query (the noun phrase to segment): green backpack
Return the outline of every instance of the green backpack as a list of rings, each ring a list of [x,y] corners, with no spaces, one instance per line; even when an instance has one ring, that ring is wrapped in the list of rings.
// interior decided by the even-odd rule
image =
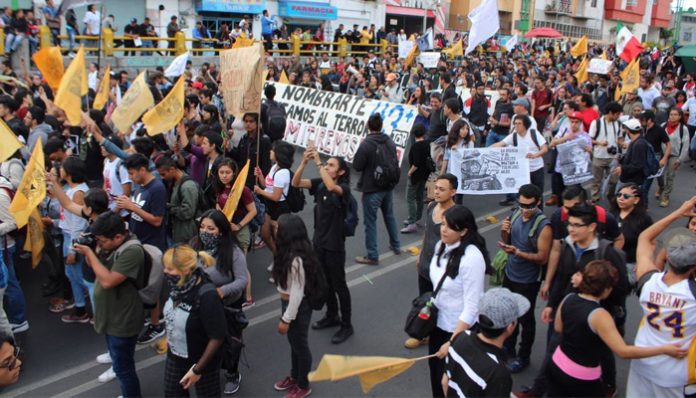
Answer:
[[[508,260],[508,255],[504,250],[500,249],[496,254],[491,264],[493,271],[489,278],[489,284],[492,286],[501,286],[503,283],[505,270]],[[536,237],[538,228],[542,221],[546,219],[546,217],[542,212],[538,212],[531,227],[528,236],[530,244],[536,252],[537,248],[536,239],[533,239]],[[521,215],[521,211],[518,209],[511,215],[511,225]]]

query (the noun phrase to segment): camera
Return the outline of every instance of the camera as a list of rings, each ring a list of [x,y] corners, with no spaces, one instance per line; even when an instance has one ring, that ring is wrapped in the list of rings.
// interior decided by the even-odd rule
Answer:
[[[73,245],[80,245],[87,246],[93,249],[96,247],[97,242],[95,236],[91,233],[82,233],[77,239],[73,239]]]
[[[618,147],[614,146],[609,146],[607,149],[608,154],[612,155],[616,155],[618,152]]]

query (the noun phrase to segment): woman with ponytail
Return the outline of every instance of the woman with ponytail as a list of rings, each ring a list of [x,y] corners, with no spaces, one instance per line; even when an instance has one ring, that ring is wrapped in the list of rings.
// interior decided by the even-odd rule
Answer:
[[[188,390],[195,385],[197,397],[219,397],[221,393],[220,380],[221,348],[227,332],[224,309],[215,287],[210,281],[204,269],[215,265],[215,259],[205,251],[197,252],[189,246],[184,244],[175,246],[164,252],[163,259],[165,279],[170,290],[170,296],[164,307],[168,348],[165,369],[165,397],[189,396]]]

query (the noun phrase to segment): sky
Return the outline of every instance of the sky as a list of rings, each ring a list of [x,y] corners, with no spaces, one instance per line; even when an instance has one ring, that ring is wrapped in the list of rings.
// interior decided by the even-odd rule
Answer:
[[[684,0],[683,3],[683,7],[686,9],[693,7],[695,10],[696,8],[696,0]],[[672,2],[672,8],[676,8],[677,4],[677,1],[675,0],[673,1]]]

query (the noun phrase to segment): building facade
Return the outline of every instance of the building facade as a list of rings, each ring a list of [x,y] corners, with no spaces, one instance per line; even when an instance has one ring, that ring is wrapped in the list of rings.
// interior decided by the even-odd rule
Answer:
[[[671,26],[674,30],[675,37],[673,38],[679,46],[696,45],[696,10],[690,8],[687,10],[681,10],[673,14],[673,19],[671,22]]]

